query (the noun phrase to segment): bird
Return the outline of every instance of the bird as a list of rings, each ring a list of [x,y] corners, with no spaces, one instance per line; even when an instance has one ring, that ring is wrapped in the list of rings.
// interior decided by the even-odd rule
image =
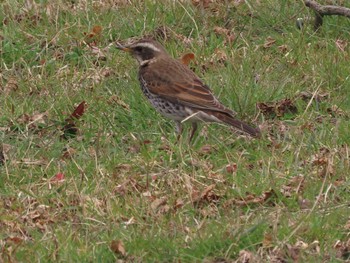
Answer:
[[[198,122],[210,122],[223,123],[241,131],[258,139],[261,135],[259,128],[255,128],[240,120],[235,117],[236,113],[223,105],[215,96],[209,87],[186,65],[179,60],[171,57],[163,46],[157,40],[144,38],[126,46],[116,42],[116,48],[130,54],[137,60],[139,65],[138,78],[143,93],[153,107],[162,115],[174,121],[176,125],[176,129],[179,140],[183,130],[183,122],[187,121],[192,123],[192,130],[189,139],[190,143],[198,127]]]

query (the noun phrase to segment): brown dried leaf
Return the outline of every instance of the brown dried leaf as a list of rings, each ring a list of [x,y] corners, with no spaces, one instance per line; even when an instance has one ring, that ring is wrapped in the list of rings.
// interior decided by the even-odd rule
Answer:
[[[282,53],[287,53],[289,49],[288,45],[284,44],[285,45],[278,46],[279,51]]]
[[[342,240],[337,240],[333,246],[333,247],[336,251],[336,254],[337,258],[341,258],[341,260],[344,256],[344,254],[348,254],[346,255],[349,256],[350,246],[350,240],[349,238],[348,242],[340,241]]]
[[[209,145],[203,145],[199,151],[200,153],[206,155],[211,153],[213,148],[213,146]]]
[[[265,41],[265,43],[263,45],[264,48],[270,48],[276,41],[275,39],[269,36]]]
[[[215,34],[224,36],[227,42],[231,43],[235,40],[235,36],[234,33],[229,30],[228,29],[217,26],[213,28],[215,29],[214,30]]]
[[[332,116],[336,117],[337,116],[345,116],[347,115],[346,112],[339,108],[339,106],[335,105],[330,106],[332,107],[327,108],[327,113],[328,113]]]
[[[38,127],[37,124],[45,124],[45,121],[47,116],[47,112],[42,112],[44,113],[34,113],[33,115],[29,115],[25,113],[23,114],[18,118],[17,119],[18,124],[26,125],[28,128],[29,129],[35,129]]]
[[[342,52],[345,52],[345,48],[347,47],[348,43],[347,41],[339,39],[338,38],[335,42],[336,47]]]
[[[65,181],[65,176],[64,174],[59,172],[60,173],[58,173],[53,177],[52,177],[50,181],[54,183],[62,182]]]
[[[183,64],[188,66],[191,61],[195,59],[195,55],[192,53],[188,53],[184,54],[181,58],[181,61]]]
[[[275,102],[257,103],[258,108],[262,113],[264,115],[271,118],[276,117],[282,117],[286,114],[289,113],[293,114],[297,113],[297,108],[294,103],[291,99],[282,99],[282,100]]]
[[[225,202],[225,207],[228,207],[232,205],[245,206],[253,204],[262,204],[270,200],[271,198],[276,196],[275,192],[271,189],[270,191],[265,192],[261,195],[260,196],[256,196],[252,194],[248,194],[247,196],[240,198],[234,198],[229,200]]]
[[[13,91],[17,91],[19,86],[18,85],[17,79],[14,77],[10,77],[7,82],[3,89],[3,91],[6,95]]]
[[[306,101],[310,101],[312,99],[318,102],[325,101],[323,100],[329,99],[330,95],[330,94],[326,92],[324,93],[320,93],[318,92],[315,94],[311,92],[305,91],[303,91],[299,93],[298,96],[299,97],[303,100]]]
[[[214,32],[218,35],[228,35],[230,31],[228,29],[217,26],[215,27],[214,28]]]
[[[63,159],[69,159],[73,157],[77,151],[77,150],[72,147],[69,147],[69,146],[63,150],[63,153],[61,157]]]
[[[23,238],[16,236],[11,236],[7,238],[6,239],[6,243],[9,244],[7,243],[12,243],[17,245],[22,243],[24,240]]]
[[[184,206],[184,201],[182,199],[178,198],[179,199],[176,199],[175,203],[173,207],[174,207],[174,210],[176,210]]]
[[[226,165],[226,166],[225,168],[227,173],[233,173],[237,171],[237,164],[235,163],[231,164]]]
[[[225,64],[227,60],[228,59],[225,51],[218,49],[216,49],[211,57],[209,62],[212,64],[217,64],[217,63],[221,64]]]
[[[141,149],[141,146],[138,144],[134,144],[132,145],[127,148],[127,151],[130,153],[139,153]]]
[[[276,112],[278,117],[284,116],[285,113],[293,113],[293,114],[297,113],[297,108],[294,103],[291,99],[284,99],[280,101],[279,102],[276,106]]]
[[[167,199],[166,197],[162,197],[162,198],[155,199],[151,204],[151,209],[154,211],[152,212],[157,212],[161,206],[163,206],[167,203]]]
[[[111,245],[110,243],[110,248],[115,254],[120,255],[124,257],[126,256],[126,252],[124,244],[121,240],[112,240]]]
[[[317,169],[319,172],[319,176],[323,177],[328,174],[332,175],[335,173],[334,168],[334,160],[333,162],[334,156],[334,152],[332,152],[328,149],[324,147],[320,149],[319,152],[312,156],[310,161],[308,161],[312,163],[312,165],[323,168],[324,169]]]
[[[102,27],[98,25],[96,25],[92,28],[92,32],[97,35],[100,34],[101,34],[102,30]]]
[[[281,193],[286,197],[291,197],[293,193],[295,193],[297,194],[303,191],[304,187],[305,177],[302,175],[297,175],[299,176],[295,176],[289,180],[288,184],[282,186],[281,189]]]
[[[84,101],[82,101],[75,109],[70,116],[70,118],[73,118],[78,119],[84,114],[86,106],[86,102]]]
[[[242,250],[239,252],[239,256],[236,262],[239,263],[255,263],[259,262],[259,261],[258,257],[253,254],[253,252],[246,250]]]
[[[194,205],[201,205],[205,203],[209,202],[209,203],[218,201],[220,197],[216,194],[213,191],[216,185],[214,184],[207,186],[200,194],[196,191],[193,191],[192,196],[192,201]]]
[[[262,112],[262,114],[266,116],[273,117],[275,116],[275,105],[273,103],[269,102],[265,103],[264,102],[260,102],[256,104],[258,109]]]
[[[295,246],[289,245],[291,244],[286,244],[287,250],[286,252],[289,258],[290,258],[294,261],[292,262],[298,262],[299,260],[300,252],[300,248]]]
[[[349,218],[344,227],[345,230],[350,230],[350,218]]]
[[[263,247],[268,248],[266,247],[271,247],[273,241],[273,237],[271,233],[265,233],[264,235],[263,242],[262,240]]]
[[[91,54],[95,56],[97,59],[98,60],[94,62],[102,61],[106,61],[107,59],[107,57],[104,51],[100,48],[96,46],[90,44],[89,46],[90,48]],[[98,80],[98,77],[96,77],[94,78]],[[99,83],[97,80],[96,83]]]

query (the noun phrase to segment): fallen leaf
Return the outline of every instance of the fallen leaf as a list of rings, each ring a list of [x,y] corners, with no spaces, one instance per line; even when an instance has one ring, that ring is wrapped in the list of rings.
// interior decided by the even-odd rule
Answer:
[[[297,108],[294,103],[291,99],[286,99],[279,101],[279,102],[276,106],[276,112],[278,117],[282,117],[283,116],[287,113],[291,113],[293,114],[297,113]]]
[[[120,240],[112,240],[111,245],[110,243],[110,248],[115,254],[120,255],[124,257],[126,256],[126,252],[125,247],[122,241]]]
[[[220,49],[216,49],[210,59],[209,63],[214,65],[217,64],[225,64],[228,58],[225,51]]]
[[[161,206],[165,205],[167,203],[167,199],[166,197],[162,197],[162,198],[155,199],[151,204],[151,209],[154,211],[152,212],[157,212]]]
[[[288,46],[289,45],[284,45],[286,44],[279,46],[278,47],[279,51],[282,53],[287,53],[289,49]]]
[[[286,244],[287,250],[286,252],[289,258],[290,258],[294,261],[292,262],[298,262],[299,260],[300,252],[300,248],[299,248],[295,246],[289,245],[291,244]]]
[[[324,147],[323,147],[321,148],[320,148],[319,152],[313,155],[308,162],[317,167],[321,167],[322,169],[317,168],[318,173],[319,171],[319,176],[323,177],[327,175],[332,175],[335,173],[334,168],[334,152],[332,152],[328,149]]]
[[[346,223],[344,227],[345,230],[350,230],[350,217],[349,219]]]
[[[65,175],[62,173],[57,173],[52,179],[51,177],[51,182],[61,182],[65,180]]]
[[[61,158],[64,159],[69,159],[73,157],[77,151],[77,150],[72,147],[66,147],[65,149],[64,147],[63,153]]]
[[[61,137],[67,140],[73,138],[77,135],[78,131],[78,129],[75,121],[79,119],[84,113],[86,109],[86,105],[85,101],[82,101],[74,110],[69,117],[65,120],[65,124],[63,128],[62,127],[63,134]]]
[[[261,112],[264,115],[271,118],[278,117],[282,117],[286,114],[293,114],[297,113],[297,108],[294,103],[291,99],[282,99],[282,100],[275,102],[266,102],[257,103],[257,107]]]
[[[217,185],[213,184],[208,186],[199,194],[197,191],[193,191],[192,196],[192,201],[195,206],[199,206],[205,203],[217,202],[219,200],[220,196],[219,196],[213,192],[213,191],[216,186]]]
[[[97,34],[101,34],[102,30],[102,27],[98,25],[96,25],[92,28],[92,32],[97,35]]]
[[[327,108],[327,113],[328,113],[332,116],[336,117],[337,116],[346,116],[346,113],[336,105],[332,105],[331,107]]]
[[[39,113],[35,113],[31,115],[25,113],[21,115],[21,116],[16,119],[17,123],[21,125],[24,125],[29,129],[33,130],[38,128],[40,123],[40,125],[47,123],[46,122],[47,112],[43,112]]]
[[[235,163],[231,164],[226,165],[226,172],[229,173],[233,173],[237,171],[237,164]]]
[[[181,199],[176,199],[174,206],[173,206],[175,210],[176,210],[184,206],[184,201]]]
[[[239,251],[239,256],[236,262],[235,260],[234,262],[241,263],[250,263],[259,262],[258,257],[253,254],[253,252],[246,250],[243,250]]]
[[[323,100],[329,99],[330,95],[331,94],[324,92],[326,93],[321,93],[317,92],[316,94],[311,92],[305,91],[303,91],[299,93],[298,96],[299,97],[303,100],[308,102],[309,101],[312,99],[318,102],[325,101]]]
[[[299,193],[303,191],[304,187],[305,177],[302,175],[297,175],[299,176],[295,176],[290,179],[287,184],[283,185],[282,186],[280,192],[286,197],[291,197],[293,193],[299,194]]]
[[[305,250],[306,249],[310,246],[309,245],[303,241],[297,241],[294,246],[294,247]]]
[[[195,59],[195,55],[192,53],[188,53],[184,54],[181,58],[181,61],[183,64],[188,66],[191,61]]]
[[[275,39],[271,37],[267,37],[267,39],[266,39],[264,44],[263,45],[264,48],[270,48],[276,41]]]
[[[271,233],[265,233],[264,235],[263,242],[262,240],[263,247],[268,248],[266,247],[271,247],[273,239],[273,237]]]
[[[130,153],[139,153],[141,149],[141,146],[138,144],[134,144],[132,145],[127,148],[127,151]]]
[[[86,102],[84,101],[82,101],[75,109],[71,115],[70,114],[70,118],[73,118],[78,119],[84,114],[86,106]]]
[[[16,245],[20,244],[24,241],[23,238],[15,236],[11,236],[7,238],[6,241],[6,242],[10,242],[16,244]]]
[[[215,34],[224,36],[227,42],[231,43],[235,40],[235,36],[233,32],[225,28],[224,28],[217,26],[213,28],[215,29],[214,30]]]
[[[200,148],[199,152],[202,154],[205,154],[206,155],[211,153],[213,148],[211,145],[204,145]]]
[[[321,250],[320,249],[320,242],[317,240],[313,241],[309,246],[309,249],[313,252],[319,254]]]
[[[348,241],[344,241],[338,240],[336,241],[334,246],[333,247],[335,250],[336,248],[336,257],[343,260],[349,260],[350,258],[350,239],[346,240]]]
[[[7,81],[7,82],[4,87],[3,90],[4,93],[7,94],[8,94],[13,91],[17,91],[19,87],[17,79],[14,77],[10,77]],[[1,87],[0,85],[0,89],[1,91]]]
[[[256,196],[252,194],[249,194],[244,197],[238,198],[234,198],[229,200],[225,202],[224,206],[227,207],[229,207],[233,205],[244,206],[250,205],[253,204],[262,204],[268,201],[272,198],[276,196],[275,192],[271,189],[270,191],[265,192],[261,195],[260,196]]]
[[[336,47],[342,52],[345,52],[345,48],[347,47],[348,43],[347,41],[339,39],[338,38],[335,42]]]

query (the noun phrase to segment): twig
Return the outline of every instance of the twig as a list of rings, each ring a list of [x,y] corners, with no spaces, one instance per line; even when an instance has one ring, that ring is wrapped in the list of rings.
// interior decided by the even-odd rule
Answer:
[[[314,10],[315,14],[314,30],[316,31],[322,26],[323,22],[323,16],[328,15],[337,15],[344,16],[350,18],[350,9],[345,7],[338,6],[332,5],[322,5],[313,0],[304,0],[305,5],[310,8]]]

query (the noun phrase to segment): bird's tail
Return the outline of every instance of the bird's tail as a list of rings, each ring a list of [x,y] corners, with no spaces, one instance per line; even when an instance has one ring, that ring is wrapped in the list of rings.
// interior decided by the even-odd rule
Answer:
[[[217,112],[213,115],[217,115],[215,117],[219,119],[223,122],[234,127],[235,128],[248,134],[253,137],[257,138],[261,137],[261,133],[259,128],[254,128],[240,120],[236,119],[228,114],[226,114],[221,112]]]

